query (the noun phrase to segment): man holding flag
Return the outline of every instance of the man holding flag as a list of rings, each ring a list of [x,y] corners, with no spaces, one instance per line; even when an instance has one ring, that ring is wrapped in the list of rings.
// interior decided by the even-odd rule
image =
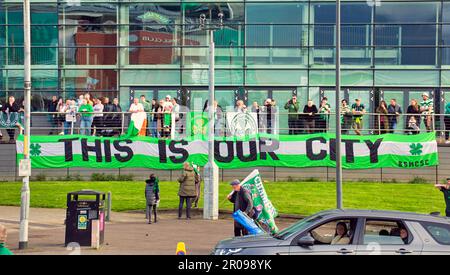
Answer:
[[[228,200],[234,204],[233,212],[240,210],[246,214],[250,217],[252,217],[254,213],[253,208],[253,202],[251,193],[246,189],[242,187],[240,182],[237,178],[230,183],[234,191],[227,196]],[[244,226],[234,220],[234,234],[236,237],[248,235],[248,233]]]
[[[234,213],[238,210],[240,210],[246,214],[257,224],[272,234],[278,233],[278,227],[276,226],[275,219],[278,215],[278,213],[269,198],[262,183],[262,179],[259,171],[255,168],[241,183],[238,179],[231,182],[234,191],[229,194],[228,199],[235,204]],[[237,231],[241,226],[235,220],[235,236]],[[251,204],[246,202],[250,199]]]

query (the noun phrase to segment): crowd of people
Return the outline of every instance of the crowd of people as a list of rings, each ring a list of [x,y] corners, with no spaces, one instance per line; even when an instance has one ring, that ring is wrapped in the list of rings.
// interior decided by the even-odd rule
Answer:
[[[403,131],[407,134],[416,134],[420,133],[421,122],[425,127],[427,132],[433,131],[434,115],[434,107],[433,102],[428,93],[422,93],[422,102],[412,99],[404,114],[402,108],[394,97],[388,104],[382,99],[372,116],[374,123],[373,129],[363,127],[363,118],[367,113],[367,109],[358,97],[351,105],[346,99],[341,100],[340,116],[341,120],[342,134],[348,134],[352,129],[356,135],[362,135],[362,129],[371,130],[377,134],[394,133],[395,130]],[[326,97],[322,98],[318,107],[314,103],[310,98],[302,110],[296,96],[293,96],[284,106],[288,113],[289,134],[314,133],[323,132],[327,130],[332,109]],[[450,143],[449,139],[450,127],[450,101],[445,107],[444,121],[445,125],[445,137],[446,143]],[[403,114],[405,118],[405,126],[399,126],[400,118]]]
[[[53,96],[47,107],[48,120],[51,125],[49,135],[58,134],[62,135],[75,134],[112,137],[121,135],[124,127],[125,113],[131,113],[131,121],[139,122],[139,135],[161,138],[169,138],[173,126],[179,134],[184,132],[186,121],[182,119],[184,115],[184,107],[180,105],[177,99],[168,95],[163,99],[153,99],[149,100],[143,95],[134,98],[128,109],[122,109],[117,98],[111,100],[107,97],[92,98],[89,92],[81,95],[76,99],[68,99],[64,101],[62,97]],[[412,98],[405,112],[395,98],[390,99],[388,104],[385,100],[380,101],[374,112],[370,114],[373,124],[364,127],[363,119],[368,113],[367,108],[359,98],[350,104],[345,98],[341,102],[340,117],[343,134],[349,134],[351,130],[358,135],[362,135],[363,131],[379,134],[402,132],[409,134],[419,134],[422,123],[427,132],[433,131],[434,120],[439,118],[434,117],[434,106],[429,94],[424,92],[421,101]],[[233,112],[241,112],[256,113],[259,132],[274,133],[278,126],[277,121],[287,116],[288,126],[286,130],[290,135],[326,132],[329,128],[329,123],[333,110],[326,96],[322,98],[318,106],[310,98],[302,109],[296,95],[284,104],[285,114],[281,114],[274,99],[268,98],[260,106],[258,102],[253,102],[249,109],[242,100],[237,100]],[[218,103],[214,101],[216,129],[219,135],[223,135],[225,126],[224,111]],[[17,103],[14,97],[10,96],[5,104],[0,108],[3,113],[23,112],[23,107]],[[450,101],[445,105],[444,122],[446,143],[450,143]],[[14,142],[15,129],[9,127],[6,131],[10,138],[10,142]],[[207,100],[202,111],[207,112],[209,107]],[[17,123],[17,128],[22,129],[21,124]],[[399,125],[403,120],[405,125]],[[0,140],[2,135],[0,130]]]

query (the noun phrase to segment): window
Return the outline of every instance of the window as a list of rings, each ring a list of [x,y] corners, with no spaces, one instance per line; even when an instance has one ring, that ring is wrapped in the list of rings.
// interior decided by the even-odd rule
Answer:
[[[365,226],[363,241],[364,244],[367,245],[372,243],[376,243],[382,245],[399,245],[408,244],[412,241],[411,235],[404,225],[399,221],[393,221],[371,220],[367,220]]]
[[[446,245],[450,245],[450,227],[448,224],[444,224],[432,223],[425,222],[421,224],[433,238],[434,240],[440,244]]]
[[[353,235],[355,231],[357,220],[355,219],[339,219],[328,222],[317,227],[309,232],[315,240],[315,244],[322,245],[341,245],[352,244],[353,240]]]

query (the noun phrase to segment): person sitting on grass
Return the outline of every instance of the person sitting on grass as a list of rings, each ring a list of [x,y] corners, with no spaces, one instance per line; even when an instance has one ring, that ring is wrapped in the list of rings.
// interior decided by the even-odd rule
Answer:
[[[156,224],[157,220],[157,206],[159,202],[160,199],[159,194],[159,181],[157,177],[153,174],[152,173],[146,181],[145,195],[146,199],[146,215],[148,219],[148,224],[152,223],[152,211],[153,209],[154,221]]]
[[[0,256],[3,255],[13,255],[13,254],[5,245],[7,238],[7,232],[6,227],[1,224],[0,225]]]
[[[447,178],[447,183],[445,184],[436,184],[435,187],[439,189],[444,195],[444,199],[446,204],[446,208],[445,212],[447,217],[450,217],[450,178]]]

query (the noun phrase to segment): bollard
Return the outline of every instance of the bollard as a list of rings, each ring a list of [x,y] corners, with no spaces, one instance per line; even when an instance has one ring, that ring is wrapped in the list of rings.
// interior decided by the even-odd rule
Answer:
[[[107,203],[106,214],[105,221],[109,222],[110,221],[111,209],[112,206],[111,201],[111,193],[110,190],[107,194]]]

